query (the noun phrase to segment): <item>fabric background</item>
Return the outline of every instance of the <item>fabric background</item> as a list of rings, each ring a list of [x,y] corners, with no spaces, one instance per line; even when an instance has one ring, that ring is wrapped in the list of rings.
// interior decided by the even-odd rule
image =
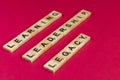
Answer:
[[[120,1],[118,0],[1,0],[0,3],[0,80],[120,80]],[[62,39],[38,59],[33,63],[30,63],[22,59],[21,56],[27,51],[35,45],[49,34],[56,29],[65,22],[82,9],[84,9],[88,10],[92,12],[92,16],[83,23],[76,28],[66,36]],[[41,32],[33,38],[28,42],[19,48],[16,52],[12,53],[10,53],[3,49],[2,46],[30,26],[53,10],[59,11],[59,12],[63,13],[63,17],[61,18],[56,22]],[[74,56],[58,71],[54,74],[48,71],[43,68],[43,65],[56,54],[80,33],[84,33],[88,35],[92,38],[90,42],[85,46]]]

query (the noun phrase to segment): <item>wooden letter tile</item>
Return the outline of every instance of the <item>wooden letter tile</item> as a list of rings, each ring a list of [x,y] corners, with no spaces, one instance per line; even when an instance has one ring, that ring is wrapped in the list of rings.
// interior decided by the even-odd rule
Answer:
[[[44,20],[51,21],[51,22],[62,16],[62,14],[60,12],[54,11],[52,12],[43,18],[46,19]]]
[[[64,56],[58,54],[55,56],[44,65],[43,67],[48,70],[54,73],[55,72],[67,61]]]

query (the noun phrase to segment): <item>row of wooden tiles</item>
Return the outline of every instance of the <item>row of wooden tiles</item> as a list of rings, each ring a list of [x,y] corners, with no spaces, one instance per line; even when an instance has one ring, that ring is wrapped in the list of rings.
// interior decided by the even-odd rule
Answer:
[[[53,11],[47,15],[31,26],[27,29],[21,33],[16,37],[14,38],[3,46],[3,48],[10,52],[14,52],[16,50],[21,46],[32,38],[37,34],[40,32],[55,21],[59,19],[62,15],[61,13],[56,11]]]
[[[77,50],[80,50],[85,44],[89,42],[90,38],[91,37],[84,34],[80,33],[82,34],[79,35],[72,41],[64,48],[57,54],[46,63],[43,67],[48,70],[54,73],[64,64],[74,55],[79,51]]]
[[[32,48],[23,55],[22,57],[28,61],[33,62],[37,59],[38,59],[38,57],[44,53],[46,52],[44,51],[46,51],[54,45],[62,38],[66,35],[78,25],[85,20],[91,15],[91,13],[85,10],[83,10],[81,11],[65,23],[49,35],[45,38]]]

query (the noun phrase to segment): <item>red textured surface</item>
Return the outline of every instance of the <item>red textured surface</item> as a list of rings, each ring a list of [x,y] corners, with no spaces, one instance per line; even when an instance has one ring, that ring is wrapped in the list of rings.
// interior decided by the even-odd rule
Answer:
[[[120,80],[120,8],[120,1],[118,0],[1,0],[0,3],[0,80]],[[86,21],[73,30],[73,31],[66,36],[54,46],[50,49],[44,54],[36,61],[34,63],[30,63],[22,59],[21,57],[25,52],[31,48],[46,36],[50,33],[56,29],[75,14],[81,10],[81,9],[85,9],[90,11],[93,13],[91,17]],[[2,46],[20,33],[26,29],[31,25],[52,11],[52,10],[56,10],[62,13],[63,13],[63,17],[59,20],[40,33],[12,54],[3,49]],[[53,74],[43,68],[43,66],[46,62],[66,45],[74,38],[80,33],[84,33],[92,37],[92,40],[85,46],[57,72]]]

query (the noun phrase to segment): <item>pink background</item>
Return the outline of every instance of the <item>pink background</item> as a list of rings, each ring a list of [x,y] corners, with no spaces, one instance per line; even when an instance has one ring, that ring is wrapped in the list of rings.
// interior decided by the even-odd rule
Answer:
[[[1,0],[0,3],[0,80],[120,80],[120,1],[118,0]],[[92,16],[87,20],[76,28],[70,33],[61,40],[44,54],[36,61],[34,63],[30,63],[22,59],[21,56],[28,50],[49,34],[56,29],[75,14],[81,10],[81,9],[85,9],[90,11],[92,12]],[[12,53],[12,54],[3,49],[2,47],[5,43],[9,41],[23,31],[53,10],[56,10],[62,13],[63,13],[63,17],[43,31],[17,50],[16,52]],[[60,51],[66,45],[80,33],[84,33],[92,37],[92,40],[85,46],[72,58],[58,71],[54,74],[44,69],[43,66],[49,59]]]

